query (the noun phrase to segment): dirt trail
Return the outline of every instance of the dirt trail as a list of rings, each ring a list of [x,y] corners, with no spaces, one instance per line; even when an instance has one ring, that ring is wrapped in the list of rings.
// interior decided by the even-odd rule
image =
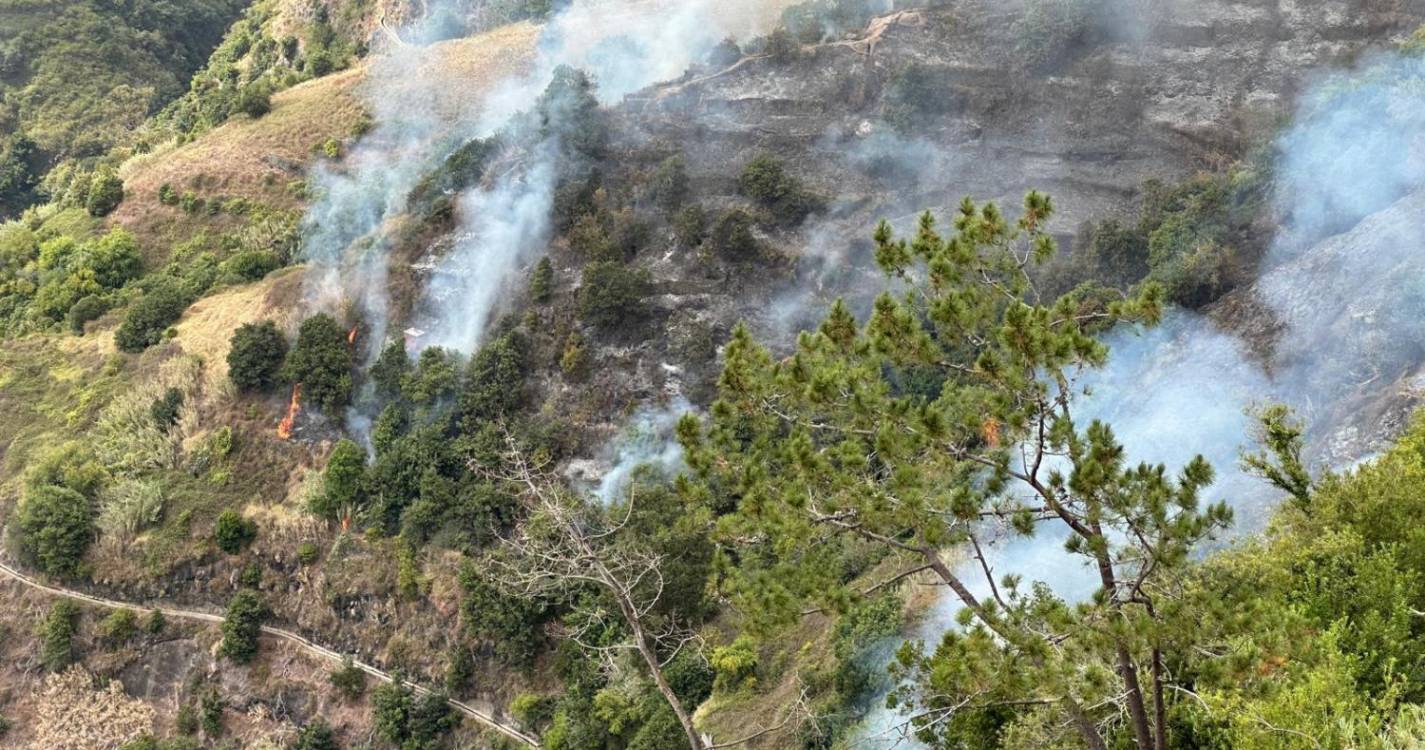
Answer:
[[[79,592],[45,585],[22,573],[0,560],[0,573],[26,586],[53,596],[65,598],[108,609],[126,609],[140,611],[149,611],[156,609],[166,617],[194,621],[222,623],[223,616],[203,612],[146,606],[100,598]],[[488,713],[462,702],[447,698],[448,704],[455,710],[482,725],[530,748],[540,747],[537,739],[501,722]],[[261,630],[266,635],[293,643],[308,652],[339,663],[343,662],[344,656],[293,632],[264,625]],[[393,682],[391,675],[370,665],[355,660],[355,667],[385,683]],[[413,691],[422,695],[431,694],[431,690],[412,684]]]

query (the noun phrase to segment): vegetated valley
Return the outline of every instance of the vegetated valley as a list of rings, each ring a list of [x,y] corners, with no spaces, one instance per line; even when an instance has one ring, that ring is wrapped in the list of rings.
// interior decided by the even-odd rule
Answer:
[[[1408,750],[1425,743],[1425,422],[1416,416],[1425,382],[1425,1],[1408,0],[0,0],[0,746],[31,749],[788,750],[1047,748]]]

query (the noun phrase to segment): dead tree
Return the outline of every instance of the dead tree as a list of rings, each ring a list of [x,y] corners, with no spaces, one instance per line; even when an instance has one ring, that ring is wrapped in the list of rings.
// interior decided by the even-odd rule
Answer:
[[[503,542],[503,554],[490,558],[489,567],[502,587],[521,596],[549,599],[570,598],[591,584],[612,597],[629,637],[612,646],[594,642],[586,636],[602,621],[600,612],[589,611],[569,636],[581,646],[609,661],[620,652],[636,652],[685,731],[691,750],[707,750],[707,745],[695,730],[691,716],[665,678],[662,670],[696,635],[675,625],[655,625],[654,611],[664,591],[663,558],[621,535],[633,514],[633,499],[622,510],[622,518],[610,518],[608,511],[585,502],[558,479],[529,462],[512,444],[499,478],[515,486],[527,513],[524,523]]]

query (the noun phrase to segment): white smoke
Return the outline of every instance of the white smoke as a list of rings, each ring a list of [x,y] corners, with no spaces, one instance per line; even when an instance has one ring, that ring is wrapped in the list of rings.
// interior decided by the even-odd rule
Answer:
[[[613,465],[600,479],[594,494],[605,507],[621,498],[628,489],[637,472],[650,470],[660,477],[671,477],[684,467],[682,448],[675,435],[677,423],[682,416],[692,410],[692,405],[681,396],[665,406],[646,406],[639,409],[629,420],[620,434],[607,448]]]
[[[1281,327],[1267,367],[1207,318],[1174,311],[1162,327],[1146,332],[1122,330],[1108,336],[1111,360],[1103,370],[1083,374],[1078,384],[1085,388],[1076,420],[1100,419],[1110,424],[1134,460],[1178,467],[1200,454],[1216,467],[1218,480],[1209,490],[1210,500],[1226,500],[1237,512],[1236,534],[1259,531],[1277,498],[1262,482],[1244,475],[1237,461],[1250,435],[1249,409],[1271,401],[1287,403],[1307,420],[1309,450],[1337,469],[1360,461],[1375,442],[1388,438],[1391,425],[1361,424],[1354,411],[1393,388],[1419,391],[1425,348],[1418,328],[1425,306],[1425,101],[1417,95],[1425,74],[1421,58],[1390,54],[1320,80],[1302,99],[1291,127],[1279,138],[1276,189],[1284,225],[1267,258],[1253,294]],[[1009,536],[986,551],[997,577],[1013,572],[1051,585],[1060,595],[1076,601],[1094,593],[1096,575],[1063,550],[1063,534],[1043,534],[1029,538]],[[905,717],[880,709],[863,724],[856,747],[922,747],[899,733]],[[955,624],[959,601],[945,596],[910,637],[932,644]],[[958,571],[980,596],[987,593],[977,565]]]

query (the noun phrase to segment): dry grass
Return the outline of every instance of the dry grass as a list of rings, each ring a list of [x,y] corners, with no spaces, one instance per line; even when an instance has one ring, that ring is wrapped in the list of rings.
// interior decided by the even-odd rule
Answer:
[[[245,219],[226,215],[188,214],[177,207],[162,205],[157,198],[158,188],[167,182],[180,192],[191,191],[203,198],[245,198],[275,208],[301,208],[301,198],[288,186],[304,178],[318,157],[315,148],[330,139],[347,141],[367,116],[361,102],[363,96],[376,96],[370,88],[372,71],[380,71],[379,62],[369,61],[363,65],[299,85],[274,96],[272,111],[256,121],[241,115],[187,144],[164,147],[129,160],[122,169],[127,198],[109,221],[133,231],[144,246],[150,266],[166,261],[168,248],[204,230],[221,233],[238,228]],[[414,73],[407,71],[381,84],[427,88],[433,75],[458,84],[432,88],[429,105],[436,114],[448,120],[473,117],[484,90],[524,69],[531,62],[539,29],[531,24],[517,24],[473,37],[434,44]]]
[[[63,673],[47,677],[34,697],[32,738],[29,745],[30,750],[113,750],[127,741],[152,730],[156,713],[153,707],[126,695],[117,680],[100,689],[95,689],[93,677],[81,667],[73,667]]]
[[[183,241],[204,228],[221,231],[235,227],[243,220],[228,216],[189,215],[178,208],[160,204],[157,195],[159,187],[167,182],[181,193],[190,190],[204,198],[241,197],[279,208],[298,207],[299,199],[288,184],[303,178],[314,157],[312,148],[329,139],[346,139],[366,116],[353,90],[363,75],[358,68],[298,85],[273,97],[271,112],[256,121],[240,115],[188,144],[163,148],[130,160],[122,169],[127,197],[109,221],[132,230],[149,251]]]
[[[298,303],[303,273],[300,267],[286,269],[257,282],[223,291],[200,300],[188,309],[176,327],[176,340],[184,352],[202,360],[209,392],[221,392],[228,380],[226,358],[232,334],[242,325],[268,319],[273,319],[282,330],[295,329],[295,319],[300,311]]]

